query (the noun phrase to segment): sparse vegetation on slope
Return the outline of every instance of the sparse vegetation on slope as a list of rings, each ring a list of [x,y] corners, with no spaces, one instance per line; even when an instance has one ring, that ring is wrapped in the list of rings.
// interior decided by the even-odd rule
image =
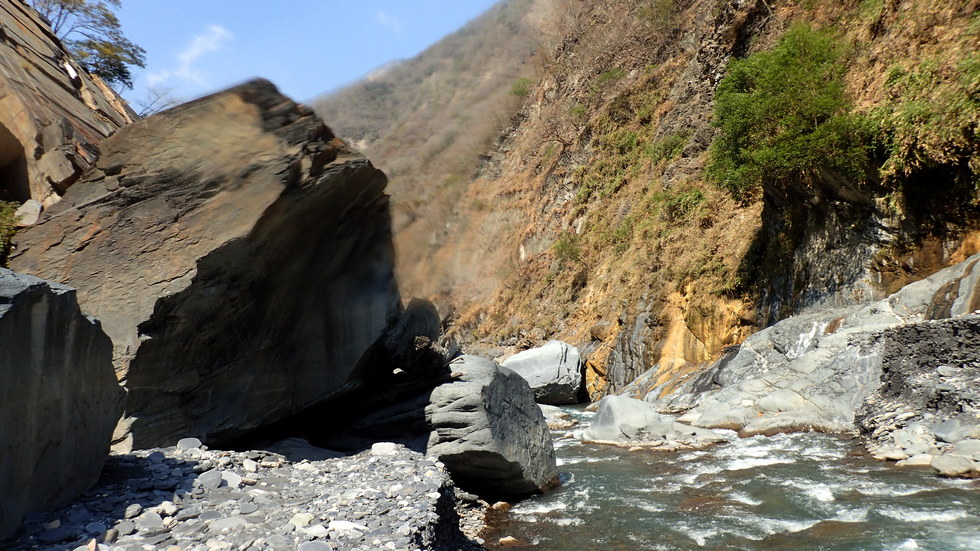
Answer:
[[[976,0],[959,7],[937,0],[901,2],[820,0],[736,3],[720,0],[620,0],[599,3],[553,0],[545,22],[549,43],[526,67],[500,81],[497,90],[517,113],[488,154],[476,180],[459,171],[447,204],[436,177],[412,195],[402,195],[403,173],[393,170],[395,201],[416,200],[416,228],[428,223],[427,231],[402,233],[422,254],[400,252],[414,292],[422,288],[452,315],[452,331],[473,350],[501,354],[554,337],[579,345],[587,358],[593,397],[657,365],[656,384],[672,383],[764,325],[835,287],[844,289],[855,281],[834,277],[832,264],[841,257],[857,265],[883,245],[878,236],[919,251],[923,228],[945,228],[945,241],[927,261],[902,262],[897,253],[884,260],[906,279],[954,260],[970,246],[954,241],[975,226],[977,75]],[[401,154],[425,159],[410,132],[405,141],[393,126],[387,142],[404,148]],[[826,267],[797,256],[808,253],[806,241],[824,238]],[[811,286],[819,269],[827,288]]]

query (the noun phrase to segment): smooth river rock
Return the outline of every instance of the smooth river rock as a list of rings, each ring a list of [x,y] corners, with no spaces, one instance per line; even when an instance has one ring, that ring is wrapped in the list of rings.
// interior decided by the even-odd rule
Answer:
[[[10,535],[26,513],[73,499],[97,482],[107,457],[113,428],[122,410],[123,392],[113,376],[110,342],[97,321],[84,315],[79,309],[73,288],[0,268],[0,430],[0,539]]]
[[[460,356],[449,364],[453,381],[438,386],[432,392],[425,410],[426,421],[432,430],[428,440],[427,454],[438,457],[446,466],[459,486],[469,491],[495,498],[514,498],[545,490],[556,484],[558,475],[553,444],[545,419],[526,381],[511,370],[499,366],[492,360],[475,356]]]
[[[625,396],[611,395],[605,397],[599,402],[596,416],[588,430],[583,433],[582,440],[586,442],[613,444],[625,446],[639,446],[666,449],[697,448],[726,440],[712,430],[694,427],[659,416],[651,403]]]
[[[347,148],[310,110],[283,96],[267,81],[257,80],[188,103],[125,127],[101,143],[99,160],[36,225],[18,234],[12,267],[77,287],[81,308],[100,319],[113,344],[116,374],[129,390],[125,421],[117,428],[118,450],[168,445],[183,437],[197,437],[209,445],[229,439],[379,379],[360,359],[399,312],[385,176],[360,155]]]
[[[530,349],[513,355],[504,360],[501,365],[513,371],[527,380],[537,401],[544,404],[557,405],[578,403],[582,382],[582,369],[580,357],[576,348],[562,341],[553,340],[540,347]]]

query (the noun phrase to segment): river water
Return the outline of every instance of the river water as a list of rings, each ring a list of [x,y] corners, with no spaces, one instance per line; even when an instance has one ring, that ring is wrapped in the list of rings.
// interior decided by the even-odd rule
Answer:
[[[499,537],[512,536],[539,551],[742,550],[980,550],[980,482],[939,478],[928,468],[901,468],[866,457],[855,439],[813,432],[741,439],[728,431],[728,442],[704,450],[675,452],[633,451],[611,446],[582,444],[578,438],[594,414],[575,407],[566,409],[580,423],[571,429],[553,431],[563,485],[555,491],[515,504],[510,512],[494,520],[486,541],[492,548]]]

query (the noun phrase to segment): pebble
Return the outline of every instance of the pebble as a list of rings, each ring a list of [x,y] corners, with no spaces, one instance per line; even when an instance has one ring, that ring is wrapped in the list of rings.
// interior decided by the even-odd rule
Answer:
[[[91,547],[100,551],[142,551],[150,549],[172,551],[337,551],[341,550],[446,551],[483,549],[478,537],[487,503],[454,487],[442,463],[395,444],[381,443],[356,456],[293,462],[278,454],[263,450],[240,452],[206,449],[195,439],[182,439],[177,446],[110,456],[106,469],[116,474],[72,505],[31,515],[4,548],[29,550],[80,549]],[[168,481],[166,490],[155,482]]]

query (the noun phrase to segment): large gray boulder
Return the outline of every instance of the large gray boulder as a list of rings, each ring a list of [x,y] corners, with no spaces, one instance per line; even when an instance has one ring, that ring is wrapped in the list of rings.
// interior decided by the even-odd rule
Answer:
[[[280,94],[270,82],[257,80],[183,105],[124,127],[100,144],[100,159],[36,225],[18,234],[11,267],[74,286],[83,309],[98,318],[113,342],[116,373],[129,390],[125,422],[118,427],[119,450],[170,445],[182,437],[193,436],[215,445],[354,390],[383,382],[383,377],[362,361],[365,351],[378,340],[399,311],[400,300],[393,272],[393,251],[385,176],[361,155],[348,149],[310,110]]]
[[[557,405],[578,403],[582,382],[582,373],[580,356],[576,348],[562,341],[553,340],[540,347],[529,349],[513,355],[503,361],[501,365],[513,371],[528,381],[538,403]]]
[[[113,375],[111,342],[101,329],[99,322],[82,314],[76,301],[74,289],[0,268],[0,430],[0,539],[8,536],[16,529],[25,513],[61,503],[78,496],[97,481],[106,460],[113,429],[121,413],[124,393]]]
[[[495,498],[515,498],[546,490],[557,483],[557,469],[552,439],[544,418],[525,380],[511,370],[499,366],[492,360],[474,356],[461,356],[450,363],[453,381],[436,387],[432,392],[425,410],[426,421],[432,429],[426,453],[436,456],[444,463],[460,486],[476,493]]]
[[[611,395],[603,398],[598,405],[597,413],[590,427],[582,434],[582,440],[588,442],[630,446],[638,446],[672,450],[686,448],[697,448],[726,440],[722,436],[710,430],[690,426],[658,415],[652,404],[641,400],[619,395]]]

